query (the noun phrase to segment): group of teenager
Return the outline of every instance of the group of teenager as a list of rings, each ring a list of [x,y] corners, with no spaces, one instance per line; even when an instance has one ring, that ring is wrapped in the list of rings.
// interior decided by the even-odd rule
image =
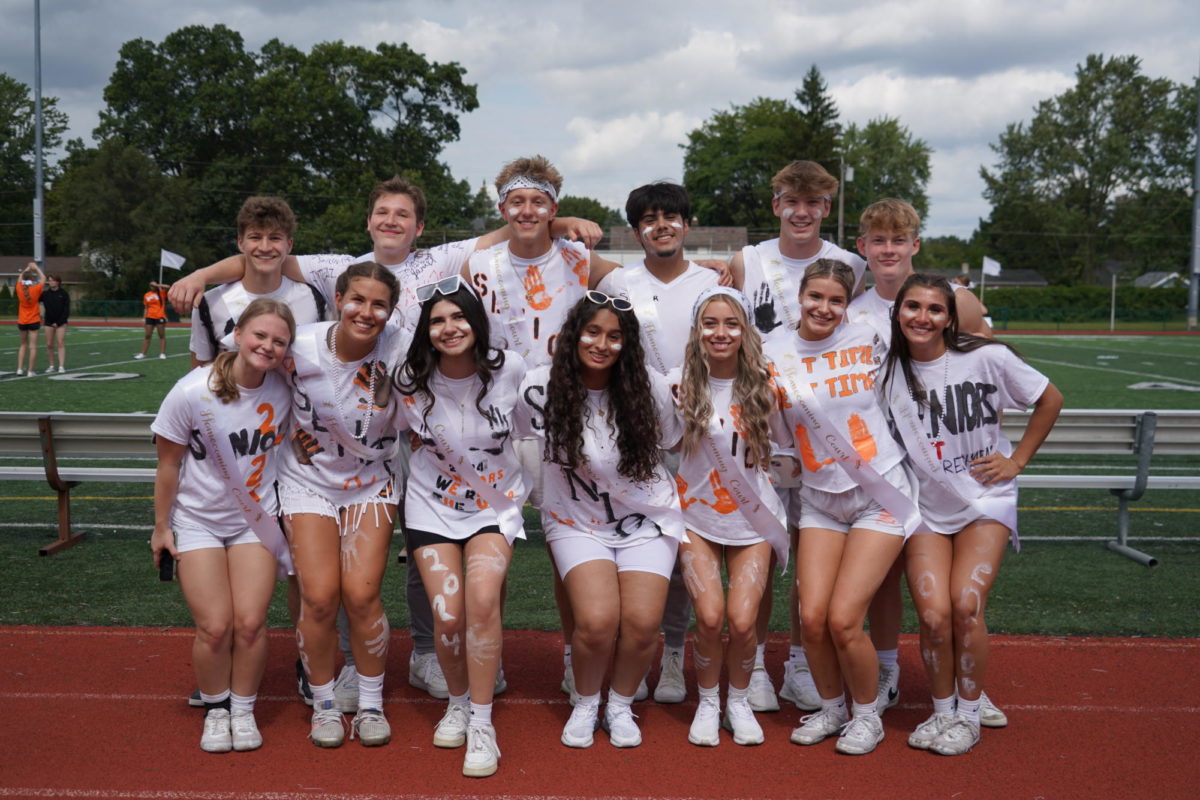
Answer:
[[[779,696],[808,712],[790,738],[805,746],[836,736],[840,753],[867,754],[884,738],[879,714],[896,702],[901,573],[907,571],[935,711],[908,739],[911,746],[949,755],[970,751],[983,724],[1004,725],[1005,716],[982,695],[987,667],[986,601],[1009,537],[1016,538],[1016,476],[1035,453],[1062,407],[1058,390],[986,330],[978,300],[935,276],[912,274],[920,221],[908,203],[884,199],[864,212],[858,245],[866,261],[819,238],[838,182],[815,162],[793,162],[774,176],[771,206],[780,221],[780,237],[742,250],[728,265],[693,263],[683,252],[692,212],[685,190],[666,182],[632,191],[625,212],[646,257],[622,268],[590,251],[601,231],[588,221],[556,218],[561,176],[547,160],[535,156],[508,163],[495,181],[503,227],[473,240],[413,251],[425,214],[421,190],[397,178],[378,185],[369,198],[367,224],[375,249],[364,257],[290,255],[295,218],[279,198],[250,198],[238,215],[238,255],[198,271],[171,287],[171,302],[192,310],[193,369],[168,395],[154,424],[160,456],[151,551],[178,558],[180,585],[197,624],[193,650],[205,751],[252,750],[263,744],[252,710],[266,661],[265,616],[277,576],[288,576],[302,693],[310,694],[312,743],[336,748],[349,736],[370,747],[390,741],[382,689],[390,631],[380,592],[394,528],[404,530],[413,639],[408,681],[448,703],[432,735],[436,747],[465,747],[463,775],[491,776],[500,758],[492,701],[507,685],[501,661],[505,580],[528,502],[540,511],[564,636],[564,681],[572,708],[560,738],[566,747],[589,747],[601,726],[617,748],[642,743],[632,704],[644,698],[662,627],[666,637],[655,700],[683,701],[683,634],[694,604],[693,662],[699,699],[687,739],[697,746],[717,746],[724,727],[740,745],[764,741],[755,712],[777,710]],[[763,661],[772,582],[793,561],[790,655],[778,696]],[[1035,408],[1015,449],[999,432],[1003,408]],[[858,294],[868,265],[876,285]]]

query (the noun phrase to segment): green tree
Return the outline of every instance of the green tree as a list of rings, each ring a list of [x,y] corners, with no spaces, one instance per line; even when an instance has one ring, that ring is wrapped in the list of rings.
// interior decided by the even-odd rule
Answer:
[[[1180,213],[1190,180],[1189,170],[1195,154],[1194,125],[1195,89],[1144,75],[1138,57],[1089,55],[1076,69],[1076,85],[1061,94],[1038,103],[1031,122],[1009,124],[992,147],[999,161],[993,168],[980,169],[985,183],[984,197],[992,203],[992,213],[982,227],[990,252],[1008,266],[1038,268],[1051,282],[1063,284],[1078,283],[1097,273],[1105,261],[1141,252],[1187,251],[1180,236],[1187,236],[1186,212]],[[1153,260],[1142,257],[1139,269],[1150,267]]]
[[[827,86],[817,66],[813,64],[795,94],[800,116],[796,133],[795,153],[804,154],[796,157],[819,162],[834,175],[838,175],[842,128],[838,121],[839,113],[834,101],[827,91]]]
[[[923,219],[928,215],[929,205],[926,187],[931,175],[930,157],[933,149],[924,141],[916,137],[895,118],[883,117],[869,121],[863,128],[852,123],[846,130],[843,139],[846,163],[854,168],[854,178],[842,187],[847,237],[855,235],[862,212],[869,204],[887,196],[909,202]]]
[[[151,158],[129,145],[113,140],[87,150],[77,140],[70,145],[63,176],[57,181],[48,198],[47,228],[61,249],[82,254],[88,294],[96,298],[140,297],[148,280],[157,279],[160,247],[185,254],[192,263],[207,263],[226,251],[203,246],[201,233],[190,222],[195,198],[186,179],[165,175]]]
[[[800,125],[799,112],[785,100],[759,97],[744,106],[732,105],[729,110],[717,112],[699,128],[689,133],[684,156],[684,184],[691,197],[694,215],[701,225],[736,225],[762,229],[775,227],[777,223],[770,207],[770,179],[781,167],[800,156],[793,150],[794,134]]]
[[[34,101],[28,86],[0,72],[0,255],[31,255],[33,247],[32,205],[36,190],[35,177],[35,116]],[[57,108],[57,99],[43,97],[43,156],[60,145],[68,124],[68,116]],[[46,175],[48,181],[53,175],[53,170],[48,169]]]
[[[594,198],[565,195],[559,199],[558,210],[558,216],[565,217],[578,217],[590,220],[603,227],[621,226],[627,224],[622,215],[619,211],[607,207]]]

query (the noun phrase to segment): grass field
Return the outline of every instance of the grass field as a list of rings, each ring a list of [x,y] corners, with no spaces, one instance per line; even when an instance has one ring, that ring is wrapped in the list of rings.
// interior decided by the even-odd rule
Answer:
[[[1160,566],[1150,570],[1106,550],[1099,539],[1114,534],[1116,501],[1107,492],[1043,490],[1022,493],[1023,552],[1009,554],[988,605],[991,629],[1006,633],[1200,636],[1200,544],[1192,540],[1200,526],[1200,497],[1188,492],[1154,492],[1135,505],[1132,535],[1138,547],[1160,558]],[[0,487],[0,584],[6,587],[0,606],[0,624],[189,625],[190,619],[175,584],[158,584],[149,565],[146,542],[153,519],[149,484],[95,484],[78,487],[73,506],[77,527],[90,533],[86,542],[52,558],[37,558],[36,548],[53,538],[54,495],[44,484],[9,482]],[[1068,408],[1200,408],[1200,336],[1021,336],[1006,338],[1063,390]],[[188,365],[186,327],[168,330],[168,359],[133,360],[142,339],[141,328],[80,327],[69,331],[66,375],[15,378],[16,332],[5,333],[0,355],[0,409],[151,413]],[[547,560],[535,516],[530,515],[530,542],[520,547],[513,563],[505,623],[512,628],[557,628]],[[385,602],[395,627],[407,623],[401,568],[392,567],[385,582]],[[785,580],[777,580],[773,628],[786,627]],[[1156,468],[1197,468],[1194,463],[1155,457]],[[282,604],[275,604],[271,624],[286,625]],[[1043,456],[1029,468],[1044,468],[1049,458]],[[910,610],[904,630],[916,630]],[[45,368],[45,356],[39,347],[39,366]],[[1087,468],[1077,460],[1066,467]]]

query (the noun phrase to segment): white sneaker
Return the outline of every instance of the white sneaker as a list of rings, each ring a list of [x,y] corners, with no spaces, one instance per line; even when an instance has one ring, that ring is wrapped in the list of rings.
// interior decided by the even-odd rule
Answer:
[[[139,353],[134,356],[135,361],[136,360],[140,360],[145,358],[145,354],[143,353]]]
[[[939,754],[948,756],[966,754],[980,739],[980,726],[957,714],[931,744],[929,749]]]
[[[497,696],[505,692],[507,688],[507,683],[502,663],[498,668],[494,683],[493,696]]]
[[[586,748],[592,746],[594,732],[598,725],[598,714],[599,704],[576,704],[562,732],[561,741],[566,746],[576,748]]]
[[[232,749],[241,752],[256,750],[263,745],[263,740],[252,711],[231,714]]]
[[[839,732],[848,722],[846,711],[822,710],[802,717],[800,721],[801,725],[792,731],[790,741],[796,744],[805,745],[813,745]]]
[[[982,727],[997,728],[1007,727],[1008,721],[1006,714],[993,703],[984,692],[980,697],[981,702],[980,709],[980,723]]]
[[[59,373],[65,373],[65,369],[63,366],[59,366],[57,369],[58,374]]]
[[[845,725],[835,747],[837,752],[850,755],[862,755],[872,752],[884,738],[884,732],[879,715],[857,716]]]
[[[413,651],[409,661],[409,681],[410,685],[426,692],[433,698],[445,700],[449,698],[448,687],[435,653],[419,654]]]
[[[355,713],[358,708],[359,691],[358,682],[358,675],[355,668],[350,665],[344,665],[337,678],[334,687],[334,707],[339,711],[345,713]]]
[[[899,664],[889,666],[881,664],[879,668],[879,675],[876,706],[877,713],[882,716],[885,710],[894,706],[898,703],[899,698],[898,681],[900,670]]]
[[[50,374],[60,370],[56,370],[56,366],[55,368],[52,364],[46,368],[44,375],[45,374]]]
[[[343,744],[345,736],[345,723],[343,715],[334,706],[334,702],[330,700],[314,704],[311,720],[310,739],[315,746],[330,748],[338,747]]]
[[[470,718],[470,712],[468,707],[460,705],[450,704],[435,729],[433,740],[434,746],[441,748],[457,748],[465,743],[467,736],[467,729]]]
[[[359,709],[351,723],[351,739],[357,737],[363,746],[372,747],[386,745],[390,740],[390,726],[382,712],[376,709]]]
[[[495,739],[495,731],[493,725],[472,725],[467,728],[466,738],[467,746],[463,766],[463,775],[467,777],[487,777],[492,775],[497,771],[500,752]]]
[[[211,708],[206,712],[200,746],[205,752],[216,753],[222,753],[229,752],[232,748],[232,738],[230,714],[229,710],[221,708]]]
[[[751,673],[748,688],[748,700],[750,708],[755,711],[768,712],[778,711],[780,707],[773,684],[764,666],[760,665],[755,665]]]
[[[952,715],[944,715],[935,713],[917,727],[908,738],[908,745],[914,749],[929,750],[933,742],[953,719]]]
[[[719,744],[720,716],[720,706],[718,698],[701,696],[689,732],[688,739],[690,743],[699,746],[715,747]]]
[[[783,683],[779,693],[780,697],[792,703],[802,711],[818,711],[821,707],[820,697],[807,664],[792,660],[788,660],[785,664]]]
[[[166,357],[165,353],[160,353],[159,358],[160,359],[166,359]]]
[[[659,703],[666,704],[680,703],[686,698],[687,690],[683,669],[683,662],[684,654],[682,648],[665,648],[660,664],[659,678],[654,693],[654,700]]]
[[[603,727],[609,734],[611,744],[616,747],[623,748],[639,746],[642,742],[641,731],[634,720],[635,716],[629,705],[611,702],[606,704]]]
[[[758,745],[763,743],[764,737],[762,729],[755,717],[752,708],[746,700],[739,702],[731,699],[727,704],[722,726],[732,732],[734,741],[737,745]]]
[[[21,377],[25,375],[25,374],[24,370],[22,370],[18,369],[15,374],[17,377]]]

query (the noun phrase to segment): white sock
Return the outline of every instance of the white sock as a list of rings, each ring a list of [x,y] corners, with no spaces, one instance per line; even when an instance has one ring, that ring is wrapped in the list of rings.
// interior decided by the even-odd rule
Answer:
[[[254,707],[256,702],[257,694],[246,696],[241,696],[231,692],[230,695],[230,708],[231,714],[246,713],[253,713]]]
[[[728,704],[732,706],[735,702],[744,704],[748,703],[748,687],[739,689],[730,685],[728,689]]]
[[[471,713],[469,723],[472,726],[492,725],[492,712],[493,704],[479,704],[471,702],[470,707]]]
[[[755,667],[765,666],[765,643],[760,643],[756,645],[755,656]]]
[[[944,716],[951,716],[955,713],[956,703],[955,695],[952,693],[948,698],[932,698],[935,713]]]
[[[310,689],[313,696],[314,706],[326,701],[333,701],[334,697],[334,689],[335,681],[332,680],[325,684],[318,685],[310,682]]]
[[[228,703],[231,692],[227,689],[215,695],[211,695],[201,692],[201,699],[207,707],[223,705]]]
[[[789,645],[789,655],[788,660],[791,662],[807,665],[806,653],[802,645]]]
[[[846,704],[844,694],[840,694],[833,698],[821,698],[822,711],[833,711],[845,716],[846,712]]]
[[[460,695],[448,694],[449,705],[455,705],[463,707],[473,706],[470,701],[470,695],[469,691]]]
[[[872,701],[864,704],[853,702],[853,718],[857,719],[861,717],[878,716],[876,702]]]
[[[356,669],[359,688],[359,697],[358,706],[359,710],[368,709],[382,711],[383,706],[382,695],[382,690],[384,679],[384,673],[371,677],[365,676]]]
[[[635,699],[631,696],[625,696],[618,693],[613,689],[610,688],[608,695],[608,702],[610,706],[615,705],[621,705],[630,706]]]
[[[715,685],[711,687],[698,686],[698,693],[701,700],[709,699],[719,707],[720,703],[719,685]]]
[[[876,653],[881,666],[895,666],[898,661],[898,649],[890,649],[888,650],[877,650]]]
[[[576,699],[575,707],[578,708],[582,706],[598,706],[600,703],[600,693],[599,692],[586,696],[579,695]]]
[[[978,698],[971,700],[959,697],[957,703],[957,715],[964,717],[976,725],[979,725],[981,700]]]

